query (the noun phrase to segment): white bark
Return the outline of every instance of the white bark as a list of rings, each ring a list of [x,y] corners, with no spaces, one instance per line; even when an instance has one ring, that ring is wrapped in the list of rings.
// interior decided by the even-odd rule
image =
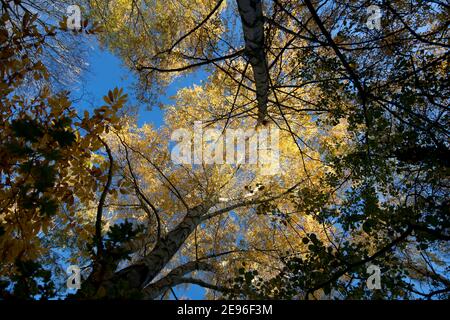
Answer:
[[[166,235],[160,239],[151,253],[144,258],[144,263],[148,268],[147,277],[145,283],[152,281],[176,253],[202,220],[202,215],[206,214],[210,207],[198,206],[189,210],[181,223]]]
[[[258,105],[258,123],[262,123],[266,119],[267,113],[267,108],[269,84],[269,76],[266,55],[264,49],[264,21],[261,0],[236,0],[241,18],[245,43],[246,54],[252,67],[256,89],[256,93]]]
[[[176,285],[182,283],[183,276],[191,272],[198,270],[209,271],[213,271],[212,266],[208,264],[203,262],[198,262],[192,261],[175,268],[171,271],[165,276],[161,279],[147,286],[143,291],[144,295],[146,299],[154,299],[164,294],[167,290]]]

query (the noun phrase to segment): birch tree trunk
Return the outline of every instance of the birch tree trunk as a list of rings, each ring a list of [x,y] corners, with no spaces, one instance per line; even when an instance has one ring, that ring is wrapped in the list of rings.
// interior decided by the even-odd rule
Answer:
[[[267,110],[269,83],[269,76],[266,55],[264,49],[264,21],[261,0],[237,0],[238,7],[242,23],[246,54],[252,67],[254,79],[256,87],[256,94],[258,105],[258,123],[262,123],[266,120],[267,114]]]
[[[89,298],[96,297],[101,298],[105,297],[110,298],[117,298],[123,295],[128,296],[131,290],[138,293],[159,274],[181,247],[199,224],[203,221],[205,215],[210,208],[204,205],[200,205],[188,210],[183,220],[172,230],[158,241],[153,250],[140,262],[129,266],[115,273],[111,269],[118,265],[115,262],[108,266],[98,266],[84,283],[81,291],[77,293],[76,298]],[[202,268],[201,264],[198,268]]]
[[[189,210],[181,223],[164,237],[162,237],[150,254],[147,255],[144,259],[144,263],[148,268],[147,277],[144,283],[147,283],[153,280],[176,253],[202,220],[202,216],[210,209],[203,206],[198,206]]]

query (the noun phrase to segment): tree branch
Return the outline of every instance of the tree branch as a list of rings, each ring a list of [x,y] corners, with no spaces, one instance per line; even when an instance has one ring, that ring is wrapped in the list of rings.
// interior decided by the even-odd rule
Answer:
[[[101,194],[97,210],[95,228],[95,240],[97,248],[97,258],[101,258],[103,253],[102,230],[102,217],[103,209],[105,202],[107,194],[109,191],[112,182],[113,166],[113,158],[111,150],[105,141],[99,137],[99,139],[105,148],[107,152],[109,160],[109,167],[108,172],[107,181]]]

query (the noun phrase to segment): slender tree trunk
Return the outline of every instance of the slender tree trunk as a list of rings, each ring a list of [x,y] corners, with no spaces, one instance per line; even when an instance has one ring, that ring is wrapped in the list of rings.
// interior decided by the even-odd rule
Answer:
[[[188,211],[188,212],[182,222],[159,241],[156,245],[152,252],[145,257],[144,260],[145,265],[149,268],[147,275],[146,283],[153,280],[176,253],[202,220],[202,215],[206,213],[208,209],[202,206],[198,206]]]
[[[101,272],[102,268],[106,268],[110,270],[116,265],[115,263],[98,267],[83,284],[81,291],[77,293],[76,298],[117,298],[129,296],[130,292],[134,292],[137,294],[142,291],[143,287],[150,282],[159,274],[185,242],[202,220],[202,216],[206,214],[209,208],[201,205],[188,210],[183,220],[171,231],[159,240],[154,249],[140,262],[129,266],[112,275],[108,276],[112,272]],[[102,279],[102,273],[106,278]]]
[[[261,0],[237,0],[238,7],[242,23],[245,44],[246,54],[252,67],[256,89],[256,93],[258,105],[258,123],[262,123],[266,120],[269,84],[269,76],[266,55],[264,49],[264,21]]]
[[[198,270],[209,271],[213,271],[212,266],[204,262],[191,261],[175,268],[171,271],[163,278],[147,286],[143,291],[145,299],[155,299],[163,294],[172,287],[178,284],[183,283],[184,279],[183,276],[191,272]]]

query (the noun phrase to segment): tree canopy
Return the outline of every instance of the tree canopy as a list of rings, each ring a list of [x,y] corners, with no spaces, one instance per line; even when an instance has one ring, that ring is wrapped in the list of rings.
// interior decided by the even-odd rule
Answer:
[[[79,28],[70,28],[70,17],[61,14],[66,2],[1,0],[0,33],[0,136],[0,299],[111,299],[115,298],[146,299],[169,298],[174,287],[191,284],[206,288],[208,299],[448,299],[450,290],[449,267],[449,95],[448,74],[449,36],[448,3],[435,1],[233,0],[138,0],[78,1],[82,18]],[[121,59],[139,80],[133,89],[138,95],[141,108],[152,108],[172,81],[200,71],[205,75],[202,84],[179,88],[171,103],[163,104],[164,123],[159,129],[149,123],[139,126],[123,89],[113,88],[102,98],[104,103],[90,112],[74,108],[59,62],[52,53],[62,57],[68,74],[80,72],[76,61],[83,58],[64,49],[71,45],[83,46],[82,37],[93,37]],[[76,293],[67,294],[65,269],[69,265],[81,266],[82,286]],[[239,160],[239,138],[244,134],[244,148],[258,145],[259,162],[248,161],[249,148]],[[375,290],[367,285],[369,265],[379,267],[381,288]],[[193,155],[185,162],[174,161],[174,144],[188,141],[183,151]],[[277,153],[261,143],[261,136],[268,133]],[[368,9],[374,6],[381,12],[380,17]]]

